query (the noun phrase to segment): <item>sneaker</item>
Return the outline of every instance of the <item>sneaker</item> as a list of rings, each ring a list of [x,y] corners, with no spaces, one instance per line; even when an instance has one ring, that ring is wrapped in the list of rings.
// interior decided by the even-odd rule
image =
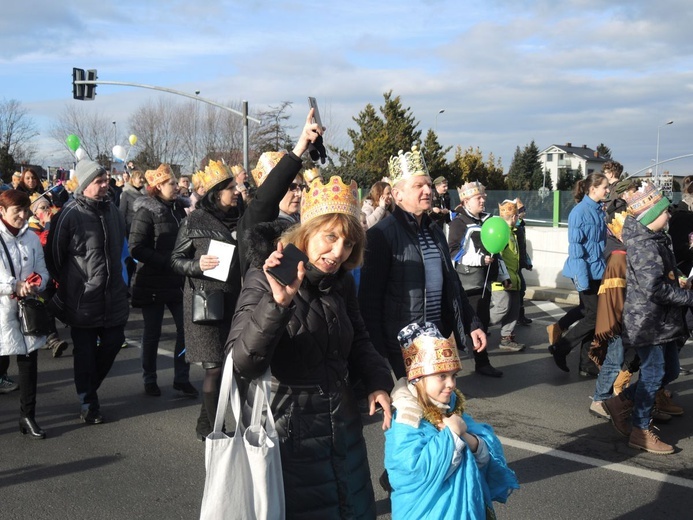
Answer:
[[[20,386],[6,375],[2,375],[4,376],[0,376],[0,394],[9,393],[18,389]]]
[[[104,418],[101,414],[99,410],[93,410],[89,409],[80,413],[80,419],[86,424],[94,425],[104,423]]]
[[[517,343],[512,336],[501,337],[499,348],[505,351],[518,352],[524,350],[525,346],[524,344]]]
[[[122,343],[121,348],[127,348],[128,346],[129,345],[127,340],[126,340]]]
[[[662,441],[654,432],[651,427],[647,429],[633,428],[629,438],[628,445],[633,448],[640,449],[654,454],[665,455],[674,453],[674,447]]]
[[[156,382],[152,383],[145,383],[144,386],[145,393],[150,396],[154,396],[156,397],[161,396],[161,391]]]
[[[562,331],[557,322],[546,327],[549,341],[549,345],[554,345],[558,342],[562,335]]]
[[[183,383],[174,383],[173,386],[174,390],[176,390],[184,394],[185,396],[195,398],[199,396],[198,390],[189,382]]]
[[[57,358],[61,357],[63,352],[68,348],[68,344],[67,342],[62,340],[58,340],[58,341],[53,343],[51,347],[52,353],[53,358]]]
[[[594,416],[601,419],[610,420],[609,414],[606,410],[603,405],[603,401],[595,401],[593,400],[589,408],[589,413]]]
[[[631,433],[632,429],[630,422],[631,411],[632,413],[633,402],[625,398],[622,393],[603,402],[603,405],[606,411],[609,415],[612,423],[617,432],[623,436],[628,438]]]
[[[659,411],[672,416],[681,416],[684,414],[684,410],[681,406],[675,405],[671,399],[671,395],[666,389],[662,388],[663,389],[658,390],[655,396],[655,406]]]
[[[631,372],[627,370],[621,370],[613,384],[613,391],[614,395],[618,395],[626,388],[630,385],[631,376],[632,376]]]
[[[518,317],[517,323],[524,326],[529,326],[533,321],[532,319],[525,317],[527,316],[523,316],[519,318]]]

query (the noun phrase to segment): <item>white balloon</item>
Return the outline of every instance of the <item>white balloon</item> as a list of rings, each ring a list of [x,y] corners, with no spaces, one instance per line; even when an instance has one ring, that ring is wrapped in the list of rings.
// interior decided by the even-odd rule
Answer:
[[[124,146],[119,145],[117,145],[113,147],[112,152],[113,156],[117,159],[121,161],[124,161],[127,155],[127,151]]]
[[[75,155],[77,159],[77,160],[81,160],[85,158],[87,158],[87,154],[85,150],[84,149],[80,147],[75,151]]]

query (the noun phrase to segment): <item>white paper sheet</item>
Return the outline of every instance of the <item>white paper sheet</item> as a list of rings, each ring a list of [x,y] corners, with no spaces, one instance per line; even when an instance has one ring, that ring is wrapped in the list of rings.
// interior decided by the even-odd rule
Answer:
[[[213,269],[204,271],[204,276],[225,282],[228,278],[231,263],[235,249],[234,245],[224,242],[213,240],[211,240],[207,254],[208,255],[219,257],[219,265]]]

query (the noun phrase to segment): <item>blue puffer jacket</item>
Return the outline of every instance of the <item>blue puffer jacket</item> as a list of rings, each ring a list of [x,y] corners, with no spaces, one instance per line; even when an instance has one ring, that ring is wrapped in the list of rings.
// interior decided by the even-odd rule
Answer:
[[[571,278],[577,290],[582,291],[588,289],[590,280],[601,280],[605,269],[605,262],[603,253],[606,242],[606,230],[605,215],[600,203],[593,200],[586,195],[573,209],[570,213],[568,231],[569,246],[568,257],[564,265],[563,272],[564,276]]]
[[[631,347],[646,347],[663,344],[680,339],[684,339],[688,336],[684,326],[683,311],[685,306],[693,306],[693,292],[679,287],[676,264],[669,237],[663,232],[653,232],[631,217],[627,217],[624,224],[622,235],[627,250],[626,293],[623,312],[623,326],[622,335],[624,346]]]

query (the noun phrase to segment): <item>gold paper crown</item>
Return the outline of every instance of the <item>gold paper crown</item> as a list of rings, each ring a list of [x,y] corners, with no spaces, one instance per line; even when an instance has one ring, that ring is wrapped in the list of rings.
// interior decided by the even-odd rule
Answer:
[[[479,194],[486,195],[485,186],[478,181],[474,181],[472,182],[468,182],[458,188],[458,193],[460,200],[464,200],[469,199]]]
[[[510,200],[506,199],[501,203],[498,204],[499,209],[499,213],[501,217],[507,217],[516,215],[518,211],[517,208],[517,204],[516,200]]]
[[[162,164],[155,170],[148,170],[145,172],[145,176],[147,183],[151,186],[155,186],[162,183],[167,181],[174,177],[173,172],[169,164]]]
[[[526,211],[524,204],[518,196],[515,200],[516,202],[518,213],[518,214],[522,213]]]
[[[243,166],[239,164],[240,165],[234,165],[230,167],[231,172],[234,177],[245,171],[244,167]]]
[[[622,211],[620,212],[614,213],[611,222],[607,223],[608,228],[615,238],[622,242],[622,231],[626,216],[628,215],[627,211]]]
[[[264,152],[259,159],[256,168],[251,171],[256,186],[258,187],[262,184],[269,173],[278,163],[286,153],[285,151],[280,151],[276,152]]]
[[[46,193],[41,194],[37,192],[29,196],[30,200],[30,208],[33,213],[34,209],[34,205],[41,199],[44,199],[49,202],[52,206],[51,201]]]
[[[301,201],[301,223],[305,223],[321,215],[337,213],[354,216],[358,221],[360,218],[360,209],[358,201],[358,188],[356,183],[352,180],[350,185],[344,184],[339,176],[334,176],[324,185],[321,178],[314,179],[310,185],[307,193],[303,194]]]
[[[388,162],[389,179],[392,186],[413,176],[419,176],[428,175],[423,155],[414,144],[410,152],[404,153],[401,149],[397,155],[391,157]]]
[[[461,364],[457,348],[453,339],[448,339],[430,336],[422,335],[414,339],[410,346],[403,349],[402,351],[408,382],[421,377],[461,369]]]
[[[660,190],[652,183],[648,181],[644,183],[636,190],[631,192],[627,191],[622,196],[628,206],[628,213],[637,219],[643,215],[648,210],[661,201],[663,196]]]
[[[305,169],[303,173],[303,177],[304,181],[308,184],[312,184],[313,180],[321,176],[320,171],[316,168],[311,168],[309,169]]]
[[[76,177],[73,177],[65,182],[65,188],[71,193],[72,193],[77,189],[78,185],[78,181]]]
[[[199,171],[194,176],[199,184],[206,192],[219,183],[231,178],[231,173],[223,161],[218,161],[210,160],[208,165],[205,167],[204,171]]]

